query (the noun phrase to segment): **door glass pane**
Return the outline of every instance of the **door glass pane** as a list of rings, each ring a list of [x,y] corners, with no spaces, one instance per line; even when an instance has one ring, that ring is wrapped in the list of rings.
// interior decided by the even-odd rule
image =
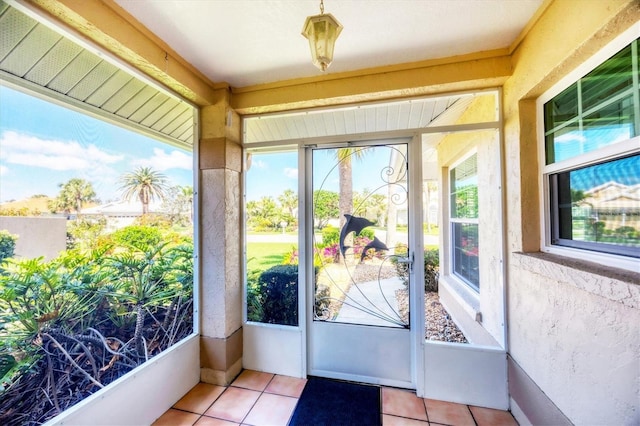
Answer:
[[[246,198],[245,205],[246,227],[246,284],[247,320],[257,322],[294,326],[298,326],[298,194],[297,151],[261,154],[248,154],[246,164]]]
[[[408,203],[407,144],[335,149],[318,149],[313,151],[313,204],[315,288],[314,320],[321,321],[409,328],[409,307],[408,222]]]

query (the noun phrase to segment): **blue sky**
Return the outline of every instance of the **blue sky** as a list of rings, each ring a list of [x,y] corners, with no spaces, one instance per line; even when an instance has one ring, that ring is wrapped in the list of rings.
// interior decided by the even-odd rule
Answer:
[[[123,174],[141,166],[149,167],[166,175],[170,185],[192,185],[192,153],[152,139],[135,132],[101,121],[4,86],[0,85],[0,202],[24,199],[36,194],[55,196],[59,193],[58,184],[67,182],[70,178],[82,178],[92,183],[97,195],[103,202],[120,198],[119,179]]]
[[[247,201],[256,200],[269,195],[275,199],[288,188],[298,193],[298,151],[280,153],[254,154],[247,178]],[[367,150],[367,154],[360,159],[355,159],[353,180],[354,190],[360,192],[366,189],[370,191],[375,190],[374,185],[379,185],[379,177],[389,162],[389,149]],[[335,149],[315,150],[314,167],[314,172],[316,179],[314,183],[314,188],[320,188],[320,182],[329,173],[322,189],[338,192],[338,174],[335,158]],[[374,173],[371,176],[365,173]],[[359,169],[364,173],[358,173]]]

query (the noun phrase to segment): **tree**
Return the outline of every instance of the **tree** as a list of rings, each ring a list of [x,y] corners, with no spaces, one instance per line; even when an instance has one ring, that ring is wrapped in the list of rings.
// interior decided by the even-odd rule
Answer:
[[[189,219],[190,223],[193,223],[193,204],[194,190],[192,186],[182,186],[181,189],[180,199],[182,200],[183,205],[187,206],[187,209],[189,213]]]
[[[353,214],[353,188],[352,165],[352,158],[361,159],[365,153],[365,149],[347,148],[338,149],[336,154],[338,162],[339,180],[339,228],[342,229],[346,222],[345,214]],[[347,235],[347,244],[352,245],[350,240],[353,236]]]
[[[162,209],[168,216],[172,224],[177,224],[192,223],[193,219],[193,188],[190,186],[173,186],[168,188],[163,199]]]
[[[294,213],[298,203],[298,199],[297,195],[292,189],[287,189],[277,198],[285,213],[290,224],[291,223],[295,223],[297,221]]]
[[[69,214],[73,208],[77,214],[80,214],[84,203],[96,201],[96,194],[91,183],[79,178],[72,178],[66,183],[58,185],[61,189],[57,197],[49,203],[49,209],[54,212],[62,211]]]
[[[121,186],[120,188],[123,192],[123,197],[127,202],[136,195],[142,204],[142,211],[143,215],[149,213],[149,203],[156,198],[163,200],[168,189],[167,180],[166,176],[148,167],[140,167],[132,172],[124,174],[121,178]]]
[[[317,222],[315,225],[319,228],[325,227],[330,219],[335,218],[340,214],[339,205],[339,196],[337,193],[325,190],[316,190],[313,195],[314,203],[314,218]]]
[[[273,197],[266,196],[257,201],[253,200],[247,202],[246,208],[248,221],[255,229],[272,228],[276,229],[281,219],[281,215]]]

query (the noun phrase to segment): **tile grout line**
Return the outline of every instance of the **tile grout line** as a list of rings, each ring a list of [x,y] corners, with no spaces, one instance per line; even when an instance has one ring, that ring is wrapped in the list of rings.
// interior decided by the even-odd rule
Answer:
[[[475,425],[477,426],[478,424],[478,422],[477,422],[469,405],[466,405],[467,409],[469,412]]]
[[[276,376],[276,374],[273,374],[271,378],[267,383],[262,391],[260,391],[260,394],[249,410],[247,412],[245,416],[243,417],[241,422],[239,422],[239,425],[243,425],[246,423],[244,423],[247,418],[260,399],[266,389]],[[235,386],[240,389],[246,389],[244,388]],[[230,387],[234,385],[231,383]],[[234,381],[238,379],[236,377],[236,379]],[[246,390],[250,390],[252,389],[248,389]]]

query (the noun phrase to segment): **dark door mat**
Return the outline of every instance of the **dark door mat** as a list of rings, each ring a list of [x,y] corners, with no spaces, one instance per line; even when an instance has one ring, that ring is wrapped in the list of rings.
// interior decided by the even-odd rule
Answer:
[[[288,426],[346,426],[350,425],[367,426],[381,426],[381,396],[380,387],[314,377],[309,377]]]

